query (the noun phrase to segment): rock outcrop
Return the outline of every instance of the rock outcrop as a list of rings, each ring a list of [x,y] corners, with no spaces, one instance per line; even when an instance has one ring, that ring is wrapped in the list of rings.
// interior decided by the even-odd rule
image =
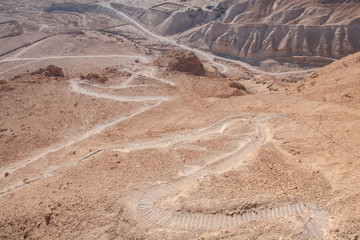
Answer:
[[[224,23],[230,23],[234,25],[238,25],[260,23],[271,25],[348,25],[350,22],[359,17],[360,5],[360,1],[356,0],[317,0],[319,1],[309,0],[298,1],[292,0],[250,0],[240,1],[226,0],[225,2],[228,9],[225,16],[222,21]]]
[[[52,77],[64,77],[64,74],[62,69],[53,65],[49,65],[46,69],[39,68],[41,69],[35,71],[29,74],[33,75],[44,74],[45,76]]]
[[[63,77],[64,77],[64,74],[62,69],[53,65],[49,65],[46,70],[45,73],[46,76]]]
[[[289,25],[249,24],[235,27],[229,24],[215,22],[187,35],[183,36],[184,41],[188,41],[193,46],[208,49],[217,54],[241,58],[253,59],[282,58],[288,56],[319,56],[331,58],[340,58],[360,50],[360,25],[350,26],[335,25],[319,26]]]
[[[360,51],[360,1],[356,0],[352,1],[312,1],[308,0],[302,1],[269,0],[265,1],[259,0],[236,1],[228,0],[222,3],[227,9],[226,15],[221,19],[207,23],[197,28],[187,31],[180,36],[181,41],[192,46],[208,50],[216,54],[250,60],[259,60],[271,58],[280,60],[297,62],[302,59],[306,62],[318,65],[324,65],[330,63],[329,58],[338,59],[353,53]]]
[[[193,52],[189,52],[183,53],[184,52],[180,52],[175,54],[174,53],[173,59],[174,60],[169,63],[169,67],[173,70],[190,73],[197,76],[205,76],[206,73],[203,65],[200,60]]]

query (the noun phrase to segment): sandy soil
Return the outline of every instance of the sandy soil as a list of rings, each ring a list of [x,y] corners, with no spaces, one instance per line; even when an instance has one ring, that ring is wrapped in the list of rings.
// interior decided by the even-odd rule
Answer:
[[[79,35],[63,35],[50,38],[36,45],[31,45],[0,58],[0,105],[3,110],[0,115],[0,239],[265,239],[358,239],[360,235],[360,192],[358,171],[360,164],[360,123],[359,72],[360,54],[355,54],[309,74],[298,83],[290,83],[294,76],[259,74],[242,64],[217,60],[207,53],[197,52],[207,72],[207,76],[197,76],[171,70],[163,63],[182,47],[159,39],[131,26],[126,25],[117,28],[118,34],[104,34],[90,29]],[[35,69],[47,67],[51,63],[63,69],[65,78],[31,74]],[[104,83],[91,79],[80,79],[90,73],[97,74],[108,79]],[[246,92],[230,86],[233,82],[244,85]],[[14,40],[19,46],[25,41],[18,35]]]

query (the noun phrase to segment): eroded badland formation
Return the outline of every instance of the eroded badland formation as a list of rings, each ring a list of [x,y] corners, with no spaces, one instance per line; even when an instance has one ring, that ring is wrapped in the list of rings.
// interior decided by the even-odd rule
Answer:
[[[356,0],[233,0],[143,1],[137,0],[91,1],[1,0],[0,8],[0,239],[360,239],[360,55],[360,2]]]

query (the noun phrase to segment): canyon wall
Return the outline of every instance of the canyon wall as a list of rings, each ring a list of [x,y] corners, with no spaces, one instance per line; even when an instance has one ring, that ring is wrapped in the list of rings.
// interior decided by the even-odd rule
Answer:
[[[235,57],[253,59],[260,59],[290,56],[319,56],[331,58],[339,58],[355,52],[360,51],[360,24],[346,26],[342,25],[309,26],[303,25],[279,25],[257,24],[249,24],[237,26],[233,26],[229,24],[217,22],[213,22],[201,28],[182,36],[182,40],[187,42],[193,46],[209,50],[217,54]]]
[[[360,0],[306,0],[302,1],[282,0],[245,0],[241,1],[225,0],[219,4],[227,9],[226,14],[221,18],[178,35],[182,42],[191,46],[207,50],[219,55],[250,60],[260,60],[270,58],[290,61],[311,58],[318,64],[323,65],[329,63],[329,59],[333,58],[338,59],[353,53],[360,51]]]

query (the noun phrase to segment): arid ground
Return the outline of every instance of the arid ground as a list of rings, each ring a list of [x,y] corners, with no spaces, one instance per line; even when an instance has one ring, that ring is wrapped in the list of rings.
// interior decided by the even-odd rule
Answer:
[[[49,11],[47,1],[5,1],[0,2],[0,55],[0,239],[360,239],[360,53],[355,53],[321,68],[287,63],[263,67],[224,57],[154,32],[107,2],[85,1],[72,12],[67,4],[63,10]]]

